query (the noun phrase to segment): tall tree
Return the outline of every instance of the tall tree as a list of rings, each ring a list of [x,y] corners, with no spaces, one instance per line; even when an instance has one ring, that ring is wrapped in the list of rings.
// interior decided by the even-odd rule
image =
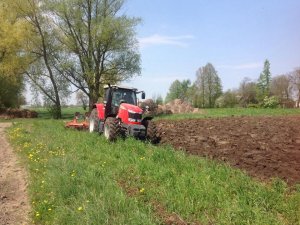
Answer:
[[[197,107],[201,107],[206,108],[204,107],[212,108],[215,106],[215,102],[217,98],[221,96],[222,92],[222,88],[221,81],[214,67],[211,63],[207,63],[204,67],[199,68],[197,72],[196,73],[196,79],[195,83],[196,89],[196,94],[200,97],[198,97],[200,105]]]
[[[266,59],[264,63],[264,67],[262,73],[261,73],[257,83],[258,95],[259,100],[262,101],[266,96],[270,96],[270,92],[271,78],[270,66],[270,62]]]
[[[166,96],[166,102],[169,102],[176,99],[180,99],[184,101],[186,101],[188,97],[188,90],[190,86],[191,83],[189,79],[181,81],[177,80],[176,80],[172,83]]]
[[[89,97],[90,107],[97,101],[101,94],[103,85],[107,83],[115,83],[126,80],[135,75],[140,74],[140,57],[137,46],[137,40],[135,36],[135,28],[140,19],[133,18],[123,15],[121,10],[124,2],[123,0],[49,0],[52,6],[51,10],[55,19],[59,34],[58,39],[64,47],[66,56],[61,63],[62,72],[67,79],[76,87],[82,91]]]

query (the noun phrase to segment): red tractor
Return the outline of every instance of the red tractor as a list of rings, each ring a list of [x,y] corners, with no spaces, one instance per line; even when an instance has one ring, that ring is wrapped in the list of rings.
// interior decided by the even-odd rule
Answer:
[[[95,104],[89,118],[89,131],[92,132],[104,133],[104,135],[108,140],[113,141],[119,137],[123,137],[132,136],[138,139],[148,140],[152,143],[157,143],[159,140],[155,124],[152,121],[152,117],[143,117],[144,112],[146,109],[142,109],[138,107],[137,94],[141,93],[143,99],[145,99],[145,93],[134,88],[123,87],[115,85],[109,85],[104,88],[105,92],[104,101],[103,103]]]

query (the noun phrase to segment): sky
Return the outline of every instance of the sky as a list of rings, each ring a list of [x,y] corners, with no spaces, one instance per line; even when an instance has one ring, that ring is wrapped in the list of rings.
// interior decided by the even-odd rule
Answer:
[[[300,0],[176,0],[126,0],[124,7],[125,15],[142,18],[142,22],[136,29],[141,57],[141,75],[132,79],[123,85],[135,87],[146,92],[146,96],[150,98],[155,95],[161,95],[165,97],[172,82],[177,80],[190,79],[193,83],[196,78],[196,71],[208,63],[212,63],[221,79],[224,92],[228,89],[238,88],[240,82],[246,77],[256,80],[261,72],[266,59],[270,60],[272,76],[280,75],[291,71],[300,66]]]

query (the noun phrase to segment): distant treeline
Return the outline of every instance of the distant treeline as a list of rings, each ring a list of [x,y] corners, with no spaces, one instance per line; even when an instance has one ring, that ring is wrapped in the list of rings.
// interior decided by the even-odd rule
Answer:
[[[272,77],[270,70],[270,62],[266,59],[263,70],[256,81],[251,80],[248,78],[244,78],[237,89],[223,91],[220,77],[212,64],[210,63],[198,69],[196,73],[196,79],[193,83],[188,79],[183,81],[175,80],[171,85],[165,99],[166,103],[176,99],[181,99],[191,103],[195,107],[199,108],[230,107],[263,107],[268,108],[285,107],[290,108],[295,107],[299,107],[300,97],[300,68],[288,73]]]

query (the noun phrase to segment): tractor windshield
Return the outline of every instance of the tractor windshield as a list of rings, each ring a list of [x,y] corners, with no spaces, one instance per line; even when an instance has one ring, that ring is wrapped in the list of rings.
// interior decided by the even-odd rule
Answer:
[[[117,106],[121,105],[119,104],[122,103],[126,103],[134,105],[137,105],[136,94],[133,90],[127,89],[122,89],[118,88],[120,89],[115,89],[112,94],[112,105]]]

